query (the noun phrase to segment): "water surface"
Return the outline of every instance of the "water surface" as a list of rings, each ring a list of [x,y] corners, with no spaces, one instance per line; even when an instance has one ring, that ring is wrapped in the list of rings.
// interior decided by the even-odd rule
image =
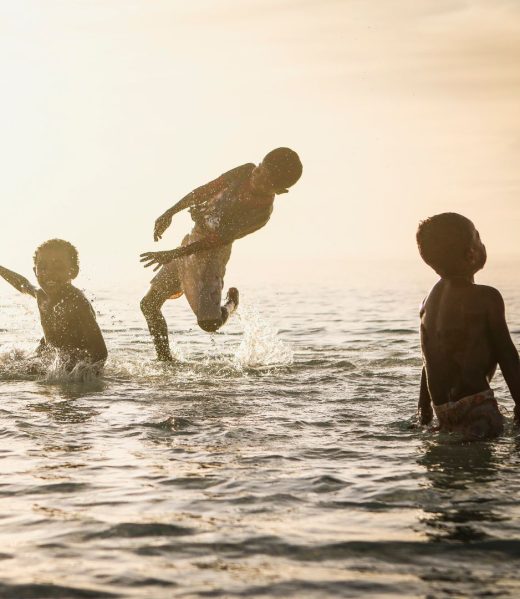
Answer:
[[[465,444],[453,437],[413,427],[420,371],[417,309],[426,287],[421,284],[346,285],[331,281],[322,287],[249,285],[243,288],[243,305],[221,334],[210,336],[196,329],[182,299],[166,308],[178,363],[170,366],[154,362],[150,342],[134,296],[105,292],[93,294],[111,354],[103,378],[66,377],[52,368],[43,376],[24,371],[24,359],[40,335],[33,303],[3,288],[0,297],[0,438],[0,597],[391,597],[517,596],[520,592],[519,560],[520,552],[520,437],[511,427],[512,402],[500,377],[496,385],[500,403],[509,413],[506,435],[494,442]],[[504,289],[514,340],[520,341],[520,306],[513,283]]]

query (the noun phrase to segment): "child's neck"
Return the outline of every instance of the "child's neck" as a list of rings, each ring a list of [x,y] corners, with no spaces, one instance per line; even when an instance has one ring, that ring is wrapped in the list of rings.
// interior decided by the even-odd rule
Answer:
[[[473,284],[474,282],[474,273],[468,273],[466,274],[456,275],[444,276],[440,277],[444,280],[454,284],[468,283]]]
[[[44,291],[45,295],[54,303],[61,301],[66,294],[72,287],[72,282],[70,281],[65,283],[57,288],[52,290]]]

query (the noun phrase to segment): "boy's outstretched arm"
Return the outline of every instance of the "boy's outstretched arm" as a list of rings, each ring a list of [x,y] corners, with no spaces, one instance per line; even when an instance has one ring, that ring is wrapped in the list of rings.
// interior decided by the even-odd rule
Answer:
[[[420,421],[420,425],[426,425],[430,424],[433,418],[433,412],[431,404],[431,398],[427,384],[427,380],[425,367],[423,366],[421,375],[420,392],[418,405],[418,409]]]
[[[36,298],[36,288],[24,277],[10,270],[0,266],[0,275],[10,284],[17,290],[22,293],[30,295]]]
[[[172,217],[179,212],[187,208],[201,204],[216,194],[221,192],[229,183],[244,175],[244,173],[250,173],[251,169],[255,165],[247,164],[234,168],[208,183],[197,188],[185,196],[165,212],[155,221],[154,234],[154,241],[158,241],[169,226],[171,225]]]
[[[231,243],[233,240],[216,237],[209,237],[184,246],[181,246],[173,250],[154,252],[146,252],[140,255],[140,261],[144,263],[144,267],[154,266],[153,270],[156,271],[162,266],[170,262],[174,259],[185,256]]]
[[[500,293],[495,289],[489,287],[489,296],[488,317],[490,333],[493,345],[497,355],[497,360],[505,380],[515,404],[514,412],[516,421],[520,423],[520,360],[518,352],[511,338],[505,316],[505,307],[503,299]]]
[[[154,241],[161,239],[163,234],[170,225],[174,215],[183,210],[202,203],[210,197],[223,190],[229,178],[228,173],[204,185],[199,187],[192,191],[175,204],[164,213],[155,221],[154,234]]]

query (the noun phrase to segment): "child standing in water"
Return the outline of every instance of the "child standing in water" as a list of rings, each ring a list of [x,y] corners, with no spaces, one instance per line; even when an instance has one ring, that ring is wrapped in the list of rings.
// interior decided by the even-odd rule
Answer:
[[[47,348],[53,348],[59,351],[61,357],[65,362],[67,370],[71,370],[80,360],[102,365],[107,357],[107,349],[92,307],[90,303],[82,292],[72,285],[72,280],[78,275],[79,269],[78,253],[75,247],[67,241],[53,238],[39,246],[34,255],[34,270],[40,289],[34,287],[26,278],[0,266],[0,275],[18,291],[32,296],[37,300],[44,336],[38,348],[39,354]]]
[[[421,258],[441,276],[424,301],[421,310],[421,340],[424,362],[421,380],[419,411],[422,425],[430,423],[433,416],[431,401],[442,430],[462,433],[466,439],[480,439],[496,436],[503,431],[503,418],[489,384],[498,364],[515,402],[515,422],[520,421],[520,363],[518,353],[511,339],[505,317],[504,303],[500,293],[494,288],[474,283],[474,274],[482,269],[486,261],[486,250],[473,223],[465,217],[455,213],[442,213],[421,222],[417,232],[417,241]]]

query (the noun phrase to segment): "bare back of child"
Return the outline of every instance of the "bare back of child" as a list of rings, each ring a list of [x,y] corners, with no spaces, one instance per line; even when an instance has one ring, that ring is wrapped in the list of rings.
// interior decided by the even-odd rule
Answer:
[[[460,432],[467,440],[494,437],[503,431],[503,417],[489,385],[499,364],[516,404],[515,415],[518,420],[520,396],[520,362],[506,323],[504,303],[499,292],[495,288],[474,284],[474,274],[485,266],[486,250],[473,223],[461,215],[445,212],[420,223],[417,238],[421,256],[441,277],[425,300],[421,309],[421,342],[424,360],[419,405],[422,423],[428,424],[433,416],[431,401],[442,430]]]

